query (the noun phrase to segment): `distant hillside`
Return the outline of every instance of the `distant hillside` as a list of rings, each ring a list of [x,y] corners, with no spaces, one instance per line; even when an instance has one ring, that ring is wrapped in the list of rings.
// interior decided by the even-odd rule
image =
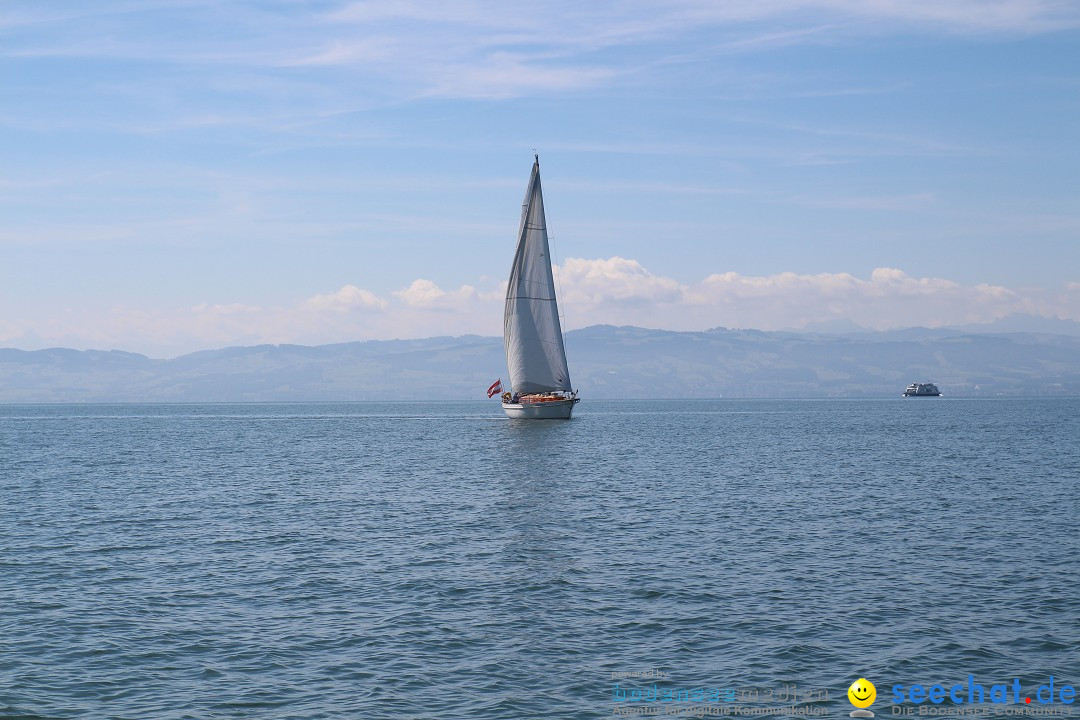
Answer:
[[[990,323],[955,326],[950,329],[971,333],[981,334],[994,333],[1043,333],[1065,335],[1080,336],[1080,322],[1053,317],[1046,317],[1028,314],[1017,313]]]
[[[566,342],[573,383],[588,398],[679,397],[764,397],[895,396],[912,381],[935,381],[946,395],[1080,395],[1080,336],[1028,333],[975,334],[958,330],[909,329],[900,331],[823,334],[716,329],[702,332],[677,332],[627,327],[595,326],[567,333]],[[436,399],[477,399],[497,376],[507,380],[501,338],[467,337],[358,342],[323,346],[265,345],[205,351],[163,361],[121,351],[22,350],[0,349],[0,402],[171,402]]]

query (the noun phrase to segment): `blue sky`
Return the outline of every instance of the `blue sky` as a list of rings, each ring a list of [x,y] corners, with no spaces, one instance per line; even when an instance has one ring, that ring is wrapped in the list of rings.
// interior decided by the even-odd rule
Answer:
[[[0,346],[126,349],[163,357],[204,348],[263,342],[327,343],[361,339],[501,332],[501,300],[533,149],[539,151],[566,328],[605,322],[686,330],[721,326],[777,329],[851,323],[877,328],[986,322],[1018,312],[1080,320],[1080,3],[1045,0],[794,0],[549,3],[527,6],[502,2],[151,1],[9,2],[0,11]]]

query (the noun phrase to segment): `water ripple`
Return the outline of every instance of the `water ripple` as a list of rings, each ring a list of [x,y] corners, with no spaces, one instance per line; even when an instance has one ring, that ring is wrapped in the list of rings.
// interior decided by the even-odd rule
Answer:
[[[846,686],[862,674],[878,683],[880,706],[893,683],[1002,682],[1080,682],[1080,615],[1076,483],[1080,473],[1080,402],[1068,400],[896,401],[584,402],[572,423],[507,423],[488,405],[349,404],[0,407],[0,719],[33,718],[588,718],[613,714],[612,673],[659,668],[670,675],[659,687],[828,688],[829,700],[785,703],[847,713]]]

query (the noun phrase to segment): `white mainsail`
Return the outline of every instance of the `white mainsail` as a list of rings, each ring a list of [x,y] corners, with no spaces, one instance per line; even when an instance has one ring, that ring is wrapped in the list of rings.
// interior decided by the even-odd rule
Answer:
[[[516,251],[508,285],[504,315],[504,342],[512,390],[517,393],[571,392],[571,387],[554,287],[540,178],[538,157],[533,167],[523,207]]]

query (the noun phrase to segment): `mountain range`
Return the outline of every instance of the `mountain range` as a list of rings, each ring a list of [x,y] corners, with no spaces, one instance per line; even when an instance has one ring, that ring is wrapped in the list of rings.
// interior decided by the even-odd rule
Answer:
[[[897,397],[910,382],[936,382],[946,396],[999,395],[1080,395],[1080,333],[994,332],[994,328],[938,329],[916,328],[883,332],[773,332],[716,328],[696,333],[601,325],[567,332],[566,345],[573,382],[584,398],[779,397]],[[74,402],[197,402],[478,399],[497,377],[507,381],[501,337],[462,336],[409,340],[367,341],[317,346],[263,345],[196,352],[171,359],[157,359],[122,351],[51,349],[32,351],[0,348],[0,403]]]

